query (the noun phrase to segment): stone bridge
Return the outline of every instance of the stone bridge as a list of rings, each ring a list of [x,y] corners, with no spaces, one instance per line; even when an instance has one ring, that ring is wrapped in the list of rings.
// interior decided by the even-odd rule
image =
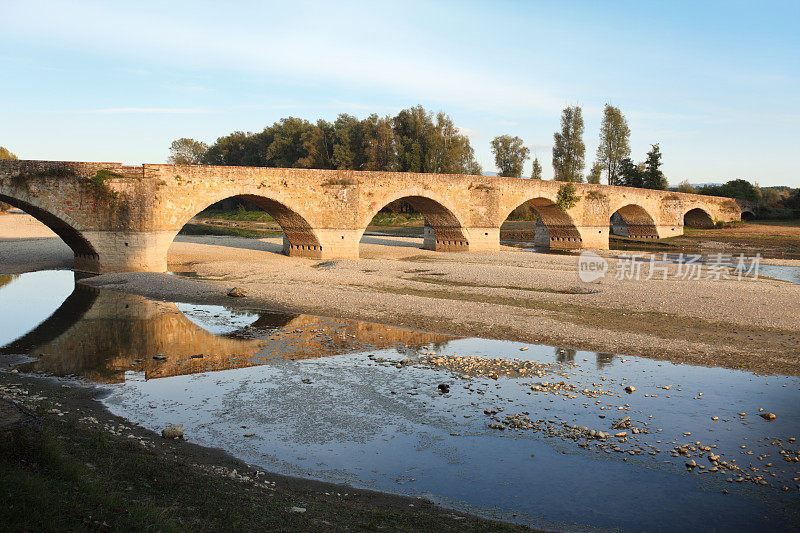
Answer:
[[[711,227],[715,222],[740,220],[741,210],[734,200],[700,195],[603,185],[575,184],[578,201],[566,210],[556,205],[562,182],[483,176],[212,166],[147,164],[140,167],[127,167],[117,163],[87,163],[19,160],[1,160],[0,165],[0,200],[19,208],[38,219],[60,236],[75,252],[75,270],[97,273],[129,271],[166,271],[167,250],[182,226],[205,208],[228,197],[241,197],[259,206],[272,215],[284,231],[284,252],[289,255],[321,259],[358,258],[360,238],[376,213],[390,202],[403,199],[424,215],[427,225],[423,248],[440,251],[476,251],[499,250],[500,227],[514,209],[526,203],[539,213],[542,239],[553,249],[608,248],[611,215],[623,220],[631,238],[661,238],[682,235],[684,225]]]

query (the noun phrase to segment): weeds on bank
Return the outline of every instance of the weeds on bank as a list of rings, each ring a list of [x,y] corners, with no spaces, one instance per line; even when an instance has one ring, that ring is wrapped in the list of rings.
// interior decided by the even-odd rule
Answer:
[[[276,231],[265,231],[226,227],[222,226],[217,226],[202,224],[186,224],[179,233],[180,235],[201,236],[225,236],[249,238],[261,238],[278,235],[282,232]]]

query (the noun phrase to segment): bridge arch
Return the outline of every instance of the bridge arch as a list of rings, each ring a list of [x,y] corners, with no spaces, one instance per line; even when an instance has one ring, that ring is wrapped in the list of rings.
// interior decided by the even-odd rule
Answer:
[[[69,216],[64,213],[37,206],[20,198],[0,192],[0,201],[19,209],[31,216],[49,228],[74,252],[74,270],[88,272],[98,272],[99,260],[98,252],[93,245],[77,227],[77,225]]]
[[[424,191],[418,191],[410,192],[406,191],[383,198],[367,211],[359,223],[358,242],[362,239],[367,227],[379,211],[395,201],[402,200],[411,205],[425,220],[423,248],[438,251],[469,251],[469,240],[465,231],[465,225],[456,213],[455,209],[448,207],[446,201],[437,195]]]
[[[616,235],[638,239],[653,239],[658,238],[658,234],[655,221],[649,212],[644,208],[637,204],[627,204],[613,212],[610,218],[610,232]]]
[[[321,258],[323,251],[323,247],[317,234],[305,215],[299,209],[288,206],[288,202],[283,202],[266,195],[254,193],[234,193],[223,194],[187,209],[177,223],[176,235],[190,220],[209,207],[221,201],[231,198],[242,199],[255,205],[271,216],[282,229],[284,237],[282,253],[291,256],[298,256],[316,258]]]
[[[582,238],[572,217],[552,200],[548,198],[539,196],[527,199],[505,213],[501,220],[501,234],[516,235],[518,239],[530,239],[530,229],[513,229],[513,221],[508,221],[513,213],[522,211],[526,206],[536,212],[537,219],[533,237],[534,246],[556,250],[569,250],[581,248]],[[502,228],[505,223],[506,229]]]
[[[695,207],[690,209],[684,214],[683,219],[684,226],[695,228],[710,228],[714,227],[714,221],[712,215],[706,210],[700,207]]]

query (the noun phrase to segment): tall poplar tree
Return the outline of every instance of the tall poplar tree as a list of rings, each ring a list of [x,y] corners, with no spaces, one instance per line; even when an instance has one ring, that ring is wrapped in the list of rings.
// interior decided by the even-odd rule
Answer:
[[[535,157],[533,161],[531,179],[542,179],[542,167],[537,157]]]
[[[581,108],[577,106],[570,106],[563,110],[561,118],[561,131],[554,134],[553,158],[552,162],[555,174],[554,179],[558,181],[583,182],[582,172],[584,167],[585,147],[583,140],[584,125]]]
[[[619,108],[606,103],[600,130],[600,143],[597,150],[597,159],[603,166],[606,172],[609,185],[621,185],[619,164],[622,159],[630,156],[630,148],[629,143],[630,131],[625,118]]]

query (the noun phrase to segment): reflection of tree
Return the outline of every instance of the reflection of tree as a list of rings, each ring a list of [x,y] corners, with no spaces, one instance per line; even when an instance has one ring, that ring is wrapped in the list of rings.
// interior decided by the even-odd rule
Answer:
[[[12,275],[0,275],[0,287],[2,287],[7,284],[8,284],[19,277],[18,273]]]
[[[596,365],[599,370],[607,366],[612,364],[615,356],[614,354],[602,353],[596,353]]]
[[[555,350],[556,356],[556,360],[561,363],[566,362],[573,362],[575,358],[577,351],[573,349],[562,348],[556,347]]]

